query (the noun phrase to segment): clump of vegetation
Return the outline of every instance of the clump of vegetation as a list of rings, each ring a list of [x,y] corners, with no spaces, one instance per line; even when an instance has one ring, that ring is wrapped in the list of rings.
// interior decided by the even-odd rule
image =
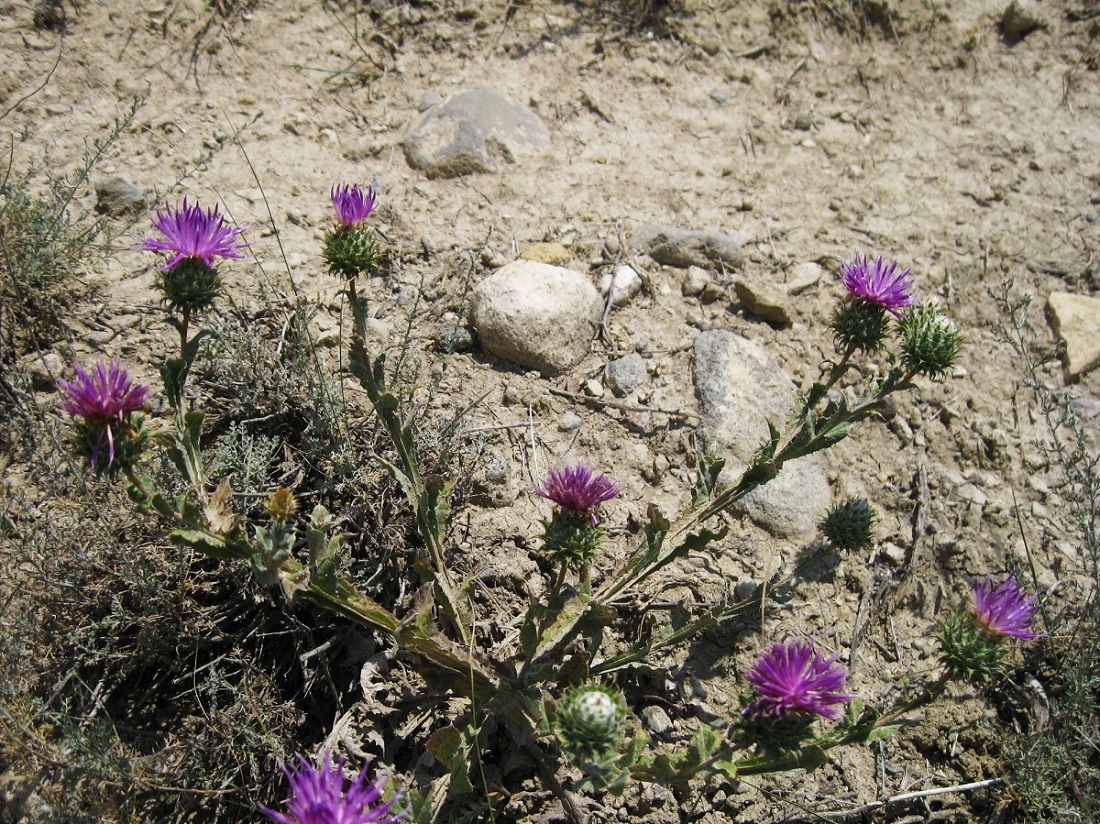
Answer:
[[[1027,687],[1020,692],[1030,697],[1026,711],[1014,713],[1014,733],[1005,741],[1005,761],[1012,765],[1021,819],[1037,821],[1096,820],[1100,815],[1100,746],[1096,733],[1100,725],[1100,570],[1100,452],[1088,436],[1074,408],[1072,394],[1052,389],[1045,377],[1046,368],[1056,361],[1057,351],[1033,352],[1028,324],[1029,296],[1013,298],[1011,282],[992,295],[1006,316],[1001,338],[1012,346],[1023,367],[1024,384],[1036,401],[1045,435],[1037,444],[1058,474],[1059,490],[1067,506],[1058,513],[1059,523],[1077,547],[1082,573],[1067,580],[1076,606],[1049,612],[1047,624],[1051,636],[1036,646],[1020,679]]]

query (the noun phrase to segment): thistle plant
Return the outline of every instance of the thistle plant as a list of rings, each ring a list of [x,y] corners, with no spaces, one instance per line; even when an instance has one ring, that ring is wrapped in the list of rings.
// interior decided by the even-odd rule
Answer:
[[[550,470],[533,488],[555,508],[543,525],[542,551],[557,571],[521,617],[514,646],[489,649],[478,644],[478,604],[451,567],[448,526],[453,482],[425,471],[414,434],[417,423],[390,390],[386,360],[369,354],[366,334],[367,302],[356,288],[355,277],[376,271],[382,254],[367,221],[378,203],[374,189],[340,183],[329,192],[339,222],[325,236],[322,254],[328,271],[344,280],[353,321],[349,365],[391,442],[392,451],[375,459],[403,491],[422,539],[411,562],[419,604],[404,615],[364,593],[342,569],[345,536],[336,529],[339,516],[320,503],[299,519],[301,495],[286,487],[272,491],[256,523],[238,514],[229,480],[208,481],[202,446],[202,409],[184,409],[183,387],[203,332],[189,340],[187,326],[221,294],[216,259],[240,257],[242,229],[188,201],[153,218],[164,240],[147,239],[140,248],[170,254],[159,283],[181,334],[181,353],[163,368],[166,394],[176,407],[174,431],[156,436],[187,485],[186,493],[168,495],[139,473],[128,447],[141,422],[130,417],[148,400],[148,391],[130,384],[122,365],[102,366],[99,379],[79,375],[65,408],[84,419],[78,428],[94,464],[118,465],[138,506],[162,519],[171,540],[213,558],[245,564],[261,587],[282,596],[292,606],[307,601],[388,638],[426,678],[468,701],[470,722],[465,730],[449,727],[432,736],[432,753],[448,771],[425,795],[437,799],[467,784],[480,738],[474,714],[486,714],[548,776],[556,773],[552,759],[567,758],[584,772],[583,787],[619,789],[631,778],[682,787],[693,779],[719,773],[731,778],[819,766],[834,747],[865,743],[896,732],[905,714],[936,698],[949,679],[997,671],[1002,659],[974,663],[1009,637],[1027,640],[1035,605],[1010,579],[995,587],[989,579],[975,586],[975,610],[940,630],[944,674],[914,696],[887,709],[870,707],[849,692],[848,674],[838,661],[802,639],[773,641],[744,675],[750,694],[728,731],[701,725],[690,744],[655,744],[629,720],[629,702],[615,684],[619,672],[651,664],[655,656],[734,616],[767,615],[772,579],[746,599],[726,598],[664,631],[646,619],[635,632],[627,632],[619,615],[667,567],[691,554],[706,551],[726,536],[718,518],[751,491],[773,479],[786,463],[828,448],[847,437],[857,423],[878,413],[889,395],[912,388],[917,377],[941,378],[952,368],[962,349],[957,327],[935,303],[918,303],[910,270],[879,257],[858,256],[842,265],[840,279],[849,294],[830,322],[839,353],[801,396],[783,428],[771,423],[768,437],[737,481],[724,489],[716,483],[721,457],[704,463],[693,506],[672,522],[651,506],[640,542],[596,578],[597,563],[608,539],[602,506],[619,495],[619,481],[585,462]],[[403,815],[364,771],[348,785],[340,762],[327,755],[317,768],[302,758],[286,772],[292,788],[286,814],[264,809],[274,821],[398,821]],[[836,547],[857,552],[873,543],[874,510],[863,500],[848,500],[825,515],[821,530]],[[881,378],[841,385],[858,353],[886,359]],[[603,646],[614,636],[613,654]]]
[[[617,484],[607,475],[586,464],[554,469],[534,488],[535,493],[557,505],[550,521],[544,521],[543,552],[553,562],[560,566],[556,589],[560,586],[569,567],[577,567],[587,577],[587,571],[598,553],[604,541],[604,532],[599,526],[599,508],[601,504],[616,497],[619,491]]]
[[[337,215],[337,225],[326,234],[323,243],[323,257],[330,272],[348,281],[353,280],[358,274],[370,274],[376,271],[381,261],[381,252],[372,229],[365,222],[375,209],[378,195],[371,186],[364,190],[360,185],[343,183],[333,186],[330,196]]]
[[[151,399],[149,388],[133,382],[127,370],[116,360],[106,361],[101,359],[90,373],[78,365],[74,365],[75,377],[71,382],[60,378],[58,385],[65,397],[58,406],[61,410],[79,419],[74,441],[81,455],[88,458],[91,469],[98,472],[112,472],[132,466],[140,455],[147,437],[141,417],[134,413],[147,409]],[[101,460],[106,446],[106,461]]]
[[[368,765],[364,766],[357,776],[349,782],[344,773],[345,759],[339,758],[333,763],[331,753],[326,752],[320,764],[316,767],[300,754],[294,766],[283,766],[290,786],[285,815],[261,805],[261,809],[271,820],[281,824],[397,824],[405,820],[405,810],[397,807],[403,796],[395,792],[387,801],[384,786],[371,779]]]

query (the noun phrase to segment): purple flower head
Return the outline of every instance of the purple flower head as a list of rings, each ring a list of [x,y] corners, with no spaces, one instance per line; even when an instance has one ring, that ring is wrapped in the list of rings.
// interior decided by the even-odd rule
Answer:
[[[365,192],[359,184],[338,184],[331,189],[331,198],[341,225],[345,227],[352,227],[364,221],[372,213],[376,206],[377,194],[373,188],[368,186]]]
[[[394,807],[401,799],[400,793],[388,801],[384,801],[380,787],[370,779],[367,765],[349,785],[343,771],[344,759],[339,757],[335,765],[327,752],[322,763],[317,769],[303,756],[298,756],[298,765],[282,767],[291,785],[286,805],[288,814],[279,813],[262,806],[261,810],[278,824],[397,824],[405,819],[405,809],[394,811]]]
[[[872,263],[867,256],[856,255],[853,260],[845,260],[841,262],[840,277],[844,285],[852,295],[858,299],[875,304],[897,317],[901,317],[903,309],[914,304],[916,299],[913,281],[908,276],[911,270],[907,269],[899,271],[897,260],[887,264],[882,256],[877,256]]]
[[[123,423],[127,414],[142,409],[150,402],[150,390],[146,387],[132,382],[126,369],[116,360],[106,361],[101,359],[90,374],[78,365],[74,365],[75,377],[72,382],[61,379],[57,381],[59,387],[66,396],[58,406],[62,411],[81,418],[100,430],[92,455],[92,468],[96,466],[101,445],[104,438],[108,441],[108,463],[115,461],[114,425]]]
[[[245,228],[227,223],[217,206],[205,211],[196,204],[190,204],[185,196],[179,208],[168,206],[156,212],[152,220],[154,227],[164,235],[164,240],[147,237],[137,248],[141,250],[166,252],[173,255],[161,269],[169,271],[188,258],[200,260],[208,267],[214,269],[216,257],[233,258],[242,258],[241,251],[249,245],[238,238]]]
[[[991,577],[987,576],[984,581],[975,580],[973,585],[974,613],[979,625],[990,633],[999,636],[1016,638],[1022,640],[1032,640],[1043,635],[1034,631],[1031,625],[1034,616],[1039,609],[1039,605],[1034,596],[1024,592],[1017,583],[1013,571],[1002,584],[994,586]]]
[[[757,717],[766,716],[782,719],[796,713],[817,715],[827,718],[836,718],[840,712],[834,707],[848,701],[853,696],[842,691],[848,674],[836,662],[836,657],[825,658],[817,654],[811,644],[801,641],[790,641],[775,644],[761,656],[745,677],[755,688],[758,697],[743,710],[744,714]]]
[[[596,509],[598,505],[617,496],[619,492],[618,486],[608,475],[596,471],[590,464],[580,464],[575,466],[550,470],[547,476],[533,489],[537,494],[553,502],[563,509],[573,513],[587,515],[594,526],[597,522]]]

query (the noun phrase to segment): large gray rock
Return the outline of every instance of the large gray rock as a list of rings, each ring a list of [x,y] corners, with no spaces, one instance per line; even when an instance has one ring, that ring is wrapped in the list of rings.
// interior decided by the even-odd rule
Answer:
[[[748,240],[738,233],[687,229],[658,224],[645,224],[634,229],[630,241],[635,250],[646,254],[660,264],[677,267],[699,266],[705,268],[710,262],[736,266],[743,258],[741,250]]]
[[[1100,364],[1100,298],[1063,292],[1053,292],[1048,299],[1048,311],[1055,333],[1064,343],[1064,376],[1067,381],[1075,381],[1082,375]]]
[[[596,289],[584,275],[566,268],[520,259],[502,267],[476,286],[471,297],[472,319],[482,346],[493,355],[520,365],[536,369],[548,376],[565,372],[578,364],[588,352],[602,315],[602,304]]]
[[[520,155],[539,153],[547,147],[550,133],[539,117],[515,101],[491,89],[474,88],[462,91],[428,109],[404,141],[405,156],[410,166],[423,171],[428,178],[451,178],[474,173],[491,173],[499,171],[501,165],[515,163]]]
[[[719,480],[725,487],[736,482],[758,448],[769,437],[768,420],[781,429],[792,411],[795,387],[791,379],[761,345],[727,331],[708,331],[697,336],[694,347],[694,380],[702,415],[700,433],[707,448],[722,452],[728,461]],[[831,502],[831,494],[820,456],[815,454],[786,464],[775,479],[746,496],[739,504],[741,510],[760,526],[777,537],[797,537],[813,530]]]

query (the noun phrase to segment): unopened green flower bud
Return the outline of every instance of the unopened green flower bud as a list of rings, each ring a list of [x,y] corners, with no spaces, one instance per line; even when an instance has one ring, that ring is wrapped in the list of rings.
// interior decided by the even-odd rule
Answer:
[[[323,256],[330,272],[343,278],[349,280],[362,273],[369,275],[374,273],[379,267],[381,262],[381,252],[372,230],[364,225],[341,225],[332,229],[326,234],[323,245]]]
[[[830,324],[838,349],[843,352],[859,350],[872,355],[882,347],[888,327],[888,319],[887,310],[874,303],[855,299],[844,304],[834,311]]]
[[[543,546],[542,550],[551,561],[560,565],[583,567],[590,565],[602,547],[604,534],[600,527],[592,524],[591,519],[583,513],[576,513],[559,508],[553,515],[550,521],[544,522]]]
[[[573,689],[563,700],[556,713],[555,721],[562,749],[572,757],[595,760],[621,742],[625,729],[626,708],[622,696],[616,691],[601,685],[585,685]]]
[[[961,350],[961,336],[956,324],[935,303],[926,303],[910,308],[901,322],[901,355],[904,366],[909,370],[935,379],[943,377],[957,363]]]
[[[1005,664],[1003,647],[996,636],[982,630],[972,615],[965,613],[957,613],[944,621],[936,635],[940,643],[940,660],[952,677],[978,684],[989,682],[1003,673]]]
[[[820,528],[825,537],[834,547],[847,551],[856,551],[871,547],[874,541],[873,528],[876,518],[876,512],[864,498],[851,498],[832,507],[821,522]]]
[[[217,269],[208,265],[200,258],[190,257],[183,259],[170,269],[162,270],[159,274],[157,284],[163,295],[163,300],[173,311],[180,312],[185,311],[200,312],[211,306],[221,294],[222,282]]]

